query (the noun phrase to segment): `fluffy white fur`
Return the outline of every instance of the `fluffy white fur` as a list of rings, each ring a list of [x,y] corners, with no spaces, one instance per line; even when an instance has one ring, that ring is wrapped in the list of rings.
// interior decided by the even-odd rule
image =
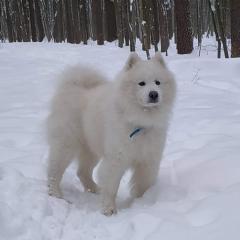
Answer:
[[[49,194],[58,197],[62,197],[59,185],[65,170],[74,158],[78,158],[79,166],[77,174],[86,191],[98,192],[99,188],[92,178],[93,169],[101,158],[98,175],[100,190],[102,198],[102,210],[105,215],[110,215],[117,212],[115,200],[121,178],[127,169],[131,168],[133,172],[130,186],[132,195],[139,198],[156,180],[162,153],[164,148],[169,119],[175,96],[175,81],[166,67],[160,54],[156,54],[153,59],[146,61],[141,60],[137,54],[131,54],[124,68],[113,82],[105,81],[104,77],[94,70],[77,66],[66,71],[63,75],[61,83],[52,102],[51,112],[48,118],[48,140],[50,148],[48,174]],[[152,102],[148,95],[152,90],[158,93],[157,101]],[[137,128],[141,126],[142,130],[130,138],[130,134]],[[140,86],[139,82],[144,82],[145,86]],[[160,85],[156,85],[156,81],[160,81]]]

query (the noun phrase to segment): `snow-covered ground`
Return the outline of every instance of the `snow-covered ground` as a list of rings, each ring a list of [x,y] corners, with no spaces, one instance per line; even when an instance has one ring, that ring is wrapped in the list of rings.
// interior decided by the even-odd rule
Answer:
[[[44,43],[1,43],[0,48],[0,240],[56,240],[60,239],[71,240],[90,240],[94,239],[105,240],[155,240],[159,239],[170,240],[180,239],[185,240],[239,240],[240,234],[240,59],[220,60],[216,59],[215,48],[210,45],[204,47],[200,59],[197,50],[191,55],[183,56],[176,55],[174,49],[170,50],[166,61],[176,77],[178,84],[178,95],[163,161],[157,184],[150,189],[142,198],[130,202],[127,187],[128,175],[123,179],[118,198],[119,214],[108,218],[99,213],[99,196],[89,193],[84,193],[81,185],[76,177],[74,165],[67,170],[62,183],[65,196],[72,204],[65,201],[48,197],[46,183],[46,162],[48,150],[44,136],[44,121],[48,113],[49,102],[56,86],[56,77],[66,66],[79,62],[92,65],[102,70],[111,78],[121,69],[129,53],[128,48],[120,49],[113,43],[100,48],[94,44],[87,46],[79,45]],[[141,56],[146,57],[142,51]]]

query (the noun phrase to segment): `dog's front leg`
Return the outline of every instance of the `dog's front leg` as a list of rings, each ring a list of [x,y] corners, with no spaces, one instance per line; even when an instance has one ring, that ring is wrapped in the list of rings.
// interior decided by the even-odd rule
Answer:
[[[108,159],[104,159],[100,164],[99,171],[99,182],[101,191],[102,209],[102,213],[107,216],[110,216],[117,213],[116,202],[116,197],[121,179],[126,169],[120,161],[115,162],[111,160],[109,161]]]

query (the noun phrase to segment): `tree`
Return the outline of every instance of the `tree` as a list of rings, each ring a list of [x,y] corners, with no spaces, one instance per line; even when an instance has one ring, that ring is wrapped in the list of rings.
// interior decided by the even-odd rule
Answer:
[[[158,50],[158,45],[160,38],[159,40],[160,35],[159,28],[159,5],[158,1],[153,0],[151,1],[152,7],[151,5],[152,11],[152,25],[151,27],[152,31],[152,35],[153,41],[152,40],[155,50],[156,53]]]
[[[135,40],[134,35],[136,35],[135,32],[135,25],[134,27],[135,23],[134,24],[135,16],[134,6],[135,7],[134,5],[135,3],[134,1],[130,2],[128,0],[126,1],[127,13],[127,25],[129,34],[130,46],[130,51],[133,52],[135,51]]]
[[[63,22],[62,6],[62,2],[60,1],[54,1],[54,8],[55,12],[54,17],[54,23],[55,21],[53,32],[53,37],[55,42],[62,42],[63,38],[63,27],[62,20]]]
[[[106,40],[110,42],[111,42],[117,39],[117,34],[116,19],[114,3],[113,2],[109,0],[105,0],[105,4],[106,18]]]
[[[231,57],[240,57],[240,1],[238,0],[232,0],[230,1],[231,17]]]
[[[103,45],[104,44],[104,40],[103,23],[103,16],[101,0],[92,0],[92,6],[93,24],[95,25],[96,31],[97,44],[99,45]]]
[[[150,33],[150,15],[151,5],[149,1],[147,0],[139,0],[139,25],[141,26],[142,32],[142,48],[145,52],[146,50],[147,59],[150,59],[150,55],[149,51],[151,42]]]
[[[80,22],[81,28],[81,38],[84,44],[87,44],[87,41],[89,37],[88,20],[88,8],[85,0],[80,0],[79,11]]]
[[[5,6],[4,7],[6,10],[6,23],[8,34],[8,38],[9,42],[13,42],[16,41],[15,35],[13,29],[12,19],[11,14],[12,16],[12,10],[10,5],[8,1],[9,0],[5,0],[4,2]]]
[[[115,9],[116,17],[117,33],[118,41],[118,45],[121,49],[123,46],[124,42],[123,25],[123,19],[122,12],[123,4],[123,0],[114,0]]]
[[[169,40],[174,36],[177,48],[179,54],[184,54],[191,53],[193,49],[193,37],[198,38],[199,55],[201,51],[201,44],[203,35],[213,36],[214,32],[218,43],[218,57],[221,57],[221,47],[223,46],[225,56],[228,56],[227,41],[231,36],[232,42],[232,57],[240,56],[240,1],[238,0],[121,0],[10,0],[0,0],[0,40],[12,42],[19,41],[41,41],[45,38],[49,41],[77,43],[82,42],[87,45],[89,39],[97,40],[97,44],[101,45],[104,44],[104,40],[109,41],[118,40],[118,47],[130,46],[130,51],[135,51],[136,38],[142,43],[142,48],[146,53],[148,58],[150,58],[150,49],[154,47],[157,52],[159,47],[159,42],[161,42],[161,51],[166,53],[169,46]]]
[[[167,52],[170,42],[169,44],[168,20],[167,15],[167,7],[168,7],[164,0],[160,0],[159,3],[159,25],[160,29],[161,47],[161,52]]]
[[[42,41],[43,40],[45,36],[43,24],[42,20],[41,13],[40,5],[38,1],[35,1],[35,5],[36,17],[36,23],[37,27],[36,30],[37,28],[38,41]]]
[[[215,16],[213,9],[215,10],[214,6],[212,6],[211,0],[208,0],[210,12],[211,13],[211,17],[213,25],[213,27],[215,34],[216,40],[218,43],[218,51],[217,55],[219,59],[221,56],[221,41],[218,31],[216,23]]]
[[[216,13],[218,22],[220,37],[221,35],[221,40],[223,45],[224,55],[225,53],[225,58],[229,58],[227,46],[226,38],[224,29],[221,17],[220,6],[219,0],[216,0],[215,5]]]
[[[189,0],[176,0],[174,1],[175,5],[175,9],[176,25],[177,34],[176,32],[177,42],[177,48],[178,54],[187,54],[192,52],[193,48],[193,41],[191,24],[190,11],[190,5]]]

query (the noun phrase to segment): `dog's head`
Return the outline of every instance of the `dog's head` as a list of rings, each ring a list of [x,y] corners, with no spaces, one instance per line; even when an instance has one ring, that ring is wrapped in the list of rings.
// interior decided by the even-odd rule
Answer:
[[[175,82],[171,74],[168,70],[160,53],[158,53],[150,60],[145,61],[140,58],[136,53],[132,53],[129,57],[125,66],[121,74],[121,88],[124,96],[129,104],[134,103],[142,108],[147,109],[158,109],[161,105],[172,104],[175,94]]]

